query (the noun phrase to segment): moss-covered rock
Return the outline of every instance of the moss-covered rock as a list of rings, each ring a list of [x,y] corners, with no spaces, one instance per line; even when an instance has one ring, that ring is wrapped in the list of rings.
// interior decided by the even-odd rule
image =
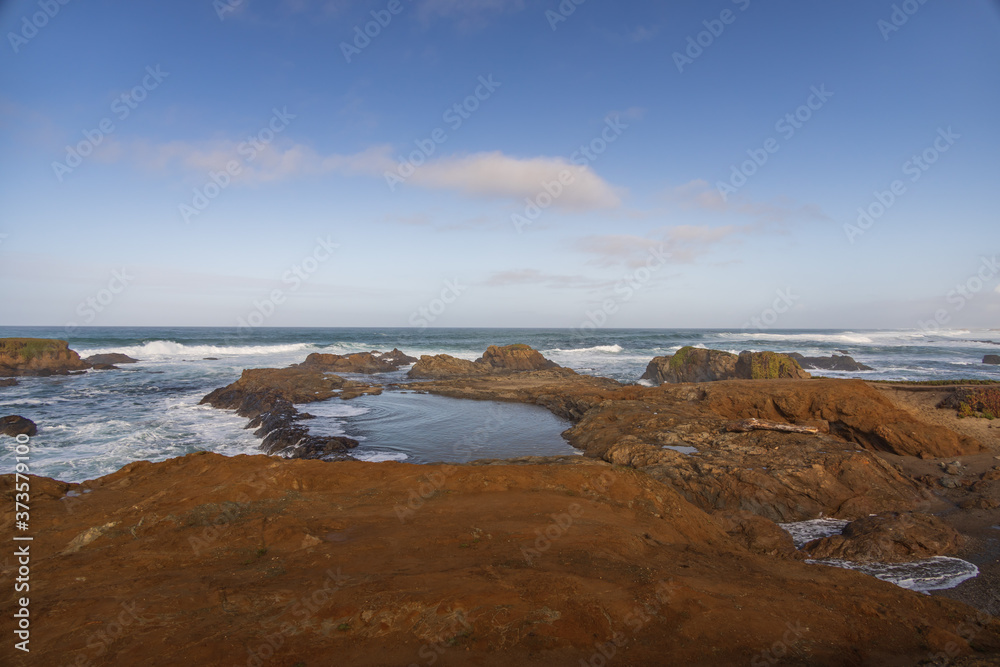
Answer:
[[[13,376],[66,374],[72,371],[81,371],[90,368],[90,364],[82,360],[76,352],[68,348],[68,342],[61,340],[29,338],[0,338],[0,376],[7,377]]]
[[[811,378],[810,374],[803,370],[796,360],[786,355],[768,351],[758,352],[743,351],[739,356],[736,366],[737,377],[744,379],[782,379]]]

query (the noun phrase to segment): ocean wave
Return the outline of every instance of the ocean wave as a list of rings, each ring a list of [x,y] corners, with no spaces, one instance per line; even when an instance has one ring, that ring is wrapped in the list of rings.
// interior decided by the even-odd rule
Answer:
[[[979,573],[977,566],[969,562],[956,558],[941,556],[904,563],[884,563],[876,562],[864,563],[834,559],[806,560],[807,563],[825,565],[858,571],[907,589],[922,592],[954,588],[966,580],[976,577]]]
[[[122,353],[142,361],[153,360],[167,360],[179,358],[201,358],[207,356],[255,356],[299,352],[308,350],[313,351],[320,349],[336,348],[337,346],[320,346],[310,343],[300,343],[277,345],[239,346],[199,345],[188,345],[169,340],[153,341],[140,345],[104,348],[76,349],[82,358],[97,354]]]
[[[619,345],[615,344],[613,345],[604,345],[585,348],[564,349],[556,348],[548,351],[552,353],[570,354],[605,353],[616,354],[623,351],[623,348]]]
[[[381,451],[359,452],[356,451],[351,453],[353,457],[361,461],[370,462],[375,462],[404,461],[409,458],[407,454],[399,452],[385,452]]]

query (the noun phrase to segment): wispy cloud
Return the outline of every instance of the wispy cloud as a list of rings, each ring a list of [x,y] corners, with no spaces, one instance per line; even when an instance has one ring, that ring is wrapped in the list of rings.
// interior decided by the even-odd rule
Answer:
[[[669,254],[669,262],[674,264],[689,263],[735,236],[746,232],[748,228],[739,226],[709,227],[689,225],[682,225],[662,229],[648,236],[620,234],[586,236],[575,242],[576,249],[592,256],[591,263],[600,266],[614,266],[618,265],[634,268],[644,265],[658,254]]]
[[[491,275],[482,283],[486,286],[493,287],[504,287],[522,285],[528,285],[542,287],[570,289],[584,288],[591,289],[603,286],[606,281],[601,281],[583,276],[547,273],[536,269],[521,269],[497,272]]]
[[[725,213],[734,213],[746,215],[763,222],[785,223],[798,220],[805,221],[833,221],[816,204],[798,204],[786,197],[781,197],[769,202],[755,202],[741,196],[731,197],[726,201],[717,190],[704,180],[694,180],[672,189],[667,195],[668,200],[684,209],[699,209]]]
[[[227,163],[236,160],[242,168],[234,183],[257,184],[329,173],[382,178],[397,167],[392,157],[392,147],[387,145],[374,146],[353,154],[321,154],[307,145],[277,140],[262,147],[230,140],[202,142],[175,141],[157,144],[141,140],[126,142],[110,138],[100,150],[99,159],[106,162],[127,161],[146,169],[186,171],[199,178],[211,171],[225,170]],[[576,211],[616,208],[621,205],[619,190],[600,177],[588,166],[578,166],[561,157],[516,158],[496,151],[438,158],[420,166],[406,181],[407,186],[438,190],[450,190],[472,198],[506,199],[521,203],[524,199],[538,196],[546,183],[566,182],[565,174],[571,175],[571,180],[552,204],[553,208]]]

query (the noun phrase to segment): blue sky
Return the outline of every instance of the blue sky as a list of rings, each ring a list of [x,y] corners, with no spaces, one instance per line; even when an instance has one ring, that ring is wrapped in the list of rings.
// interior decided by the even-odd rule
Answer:
[[[996,187],[1000,149],[1000,3],[983,0],[956,2],[694,0],[664,3],[534,0],[333,0],[203,0],[181,3],[37,0],[0,3],[0,281],[1,325],[431,326],[888,328],[1000,326]]]

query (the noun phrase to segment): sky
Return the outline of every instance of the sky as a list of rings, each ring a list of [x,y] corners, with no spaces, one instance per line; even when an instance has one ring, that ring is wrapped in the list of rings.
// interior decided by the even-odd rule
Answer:
[[[673,328],[1000,328],[1000,249],[996,200],[1000,138],[1000,4],[994,0],[840,0],[605,2],[597,0],[199,0],[190,2],[21,0],[0,2],[0,324],[20,326],[273,326]]]

